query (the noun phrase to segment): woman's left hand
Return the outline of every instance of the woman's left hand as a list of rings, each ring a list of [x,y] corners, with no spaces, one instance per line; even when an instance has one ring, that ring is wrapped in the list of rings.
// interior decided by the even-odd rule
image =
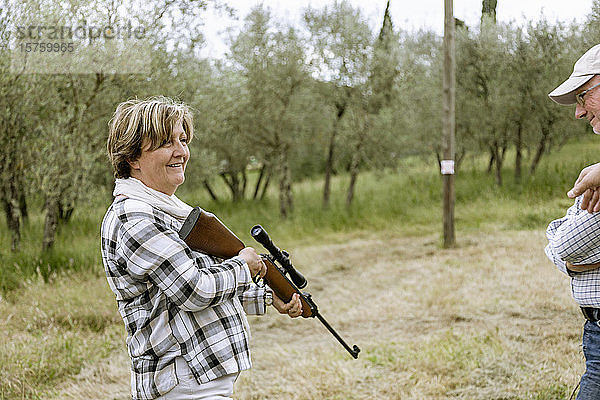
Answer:
[[[302,314],[302,304],[300,299],[300,295],[298,293],[294,293],[289,303],[285,303],[274,294],[273,295],[273,306],[282,314],[287,314],[292,318],[296,318]]]

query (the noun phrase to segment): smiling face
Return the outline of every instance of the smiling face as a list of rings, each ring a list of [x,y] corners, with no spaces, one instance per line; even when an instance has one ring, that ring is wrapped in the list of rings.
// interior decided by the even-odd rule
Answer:
[[[131,167],[131,176],[139,180],[147,186],[153,189],[168,195],[173,195],[179,185],[183,183],[185,179],[185,169],[190,156],[188,145],[187,146],[188,139],[187,135],[183,128],[182,121],[178,121],[174,126],[171,135],[170,140],[163,144],[155,150],[150,150],[150,143],[143,143],[141,156],[136,160],[129,163]]]
[[[600,134],[600,87],[596,87],[587,92],[584,97],[584,105],[576,104],[575,115],[577,119],[587,119],[596,134]],[[600,75],[596,75],[577,90],[578,94],[600,83]]]

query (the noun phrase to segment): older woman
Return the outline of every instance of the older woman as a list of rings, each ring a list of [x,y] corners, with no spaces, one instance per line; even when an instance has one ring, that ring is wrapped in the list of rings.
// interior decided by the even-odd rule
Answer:
[[[294,317],[301,315],[301,303],[297,295],[286,305],[267,288],[258,287],[252,283],[252,277],[265,275],[266,267],[253,248],[245,248],[235,257],[224,261],[193,251],[179,237],[177,233],[192,208],[173,195],[184,181],[186,166],[190,158],[189,142],[193,136],[192,116],[188,107],[166,98],[161,98],[127,101],[119,105],[110,123],[107,150],[116,178],[113,203],[109,207],[102,224],[102,256],[109,285],[116,296],[119,311],[125,323],[128,349],[131,360],[131,387],[133,399],[229,399],[233,392],[233,385],[240,371],[250,369],[249,328],[245,313],[264,314],[271,301],[278,311]]]

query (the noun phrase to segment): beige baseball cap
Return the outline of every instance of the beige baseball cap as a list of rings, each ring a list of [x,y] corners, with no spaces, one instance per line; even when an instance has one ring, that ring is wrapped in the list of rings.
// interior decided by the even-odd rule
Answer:
[[[560,104],[567,105],[575,104],[576,102],[575,91],[597,74],[600,74],[600,43],[590,49],[575,63],[573,72],[568,79],[555,89],[548,95],[552,100]]]

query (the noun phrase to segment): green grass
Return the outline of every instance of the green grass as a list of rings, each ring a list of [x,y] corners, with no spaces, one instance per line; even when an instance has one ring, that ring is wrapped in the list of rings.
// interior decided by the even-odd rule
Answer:
[[[82,272],[99,274],[103,271],[98,267],[100,261],[99,240],[99,234],[102,215],[98,205],[93,209],[89,206],[82,206],[71,222],[66,225],[60,226],[54,249],[45,252],[41,251],[44,220],[42,214],[34,214],[24,221],[22,233],[22,239],[19,252],[10,252],[10,235],[6,225],[0,225],[0,293],[9,291],[21,287],[26,281],[41,279],[47,282],[64,272]]]

